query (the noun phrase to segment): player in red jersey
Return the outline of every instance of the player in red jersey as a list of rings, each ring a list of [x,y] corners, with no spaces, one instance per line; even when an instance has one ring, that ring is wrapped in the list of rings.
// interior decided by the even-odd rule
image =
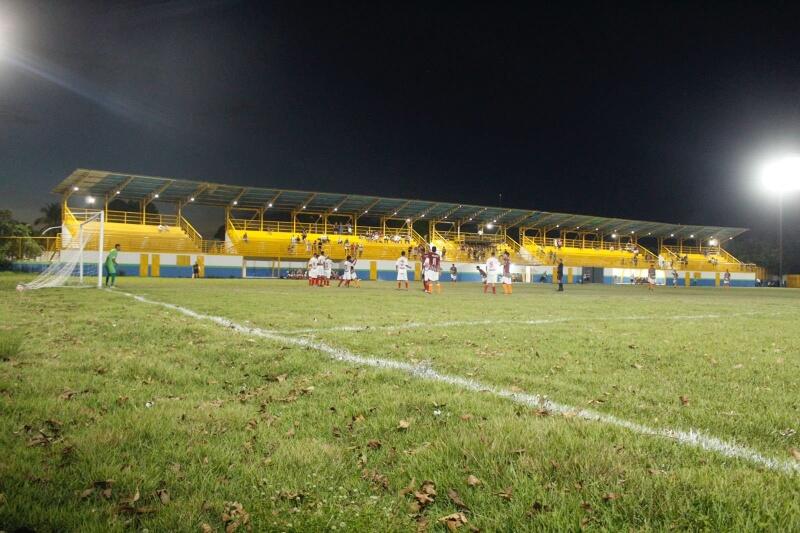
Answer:
[[[502,283],[504,294],[512,294],[512,287],[511,264],[510,255],[508,251],[505,251],[502,257]]]
[[[432,294],[432,288],[435,283],[437,293],[441,293],[441,286],[439,282],[439,277],[441,261],[441,257],[437,252],[436,246],[432,246],[431,251],[425,254],[423,261],[423,267],[424,271],[423,275],[425,283],[425,290],[428,294]]]

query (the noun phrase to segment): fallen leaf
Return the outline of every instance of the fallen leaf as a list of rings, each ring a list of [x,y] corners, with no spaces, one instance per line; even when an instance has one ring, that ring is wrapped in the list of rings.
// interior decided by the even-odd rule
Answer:
[[[449,531],[457,531],[461,526],[465,525],[469,522],[466,517],[462,512],[458,512],[439,518],[438,521],[446,526]]]
[[[631,366],[636,369],[642,369],[643,367],[643,366],[637,363],[635,363],[631,365]]]
[[[408,485],[400,490],[398,493],[398,495],[402,496],[407,494],[413,492],[416,485],[415,479],[413,478],[412,478]]]
[[[127,498],[120,499],[120,503],[124,505],[125,504],[132,504],[136,502],[140,499],[140,493],[138,487],[137,488],[135,492],[135,493]]]
[[[679,398],[682,405],[684,406],[688,406],[689,404],[689,400],[688,396],[682,395]]]
[[[291,428],[287,431],[286,436],[291,438],[292,437],[295,435],[295,432],[294,428]]]
[[[410,427],[410,423],[408,421],[404,420],[400,420],[398,424],[397,429],[401,430],[405,430],[409,428]]]
[[[501,491],[497,493],[497,497],[498,496],[508,501],[512,500],[513,492],[513,488],[511,487],[506,487]]]
[[[165,489],[157,489],[156,493],[162,504],[165,505],[169,504],[170,500],[170,496],[167,490]]]
[[[796,448],[791,448],[789,451],[793,458],[799,461],[800,461],[800,450]]]
[[[94,492],[94,487],[91,487],[86,489],[80,493],[80,499],[85,499],[92,495]]]
[[[447,494],[449,499],[455,504],[458,509],[463,510],[469,510],[469,507],[465,503],[458,493],[452,489],[448,489]]]
[[[460,418],[463,421],[469,421],[473,419],[473,415],[468,413],[461,415]]]
[[[545,505],[538,501],[532,502],[531,508],[525,513],[529,516],[533,516],[541,513],[548,512],[551,510],[550,506]]]
[[[71,400],[74,396],[78,394],[78,392],[70,389],[67,389],[59,395],[59,399],[66,400]]]
[[[237,530],[240,525],[248,525],[250,518],[250,516],[239,502],[225,502],[225,509],[222,515],[222,520],[225,525],[225,529],[226,533],[232,533]]]
[[[482,482],[480,479],[473,475],[469,475],[467,479],[467,484],[472,487],[482,484]]]
[[[200,528],[201,533],[212,533],[215,531],[214,530],[210,525],[206,523],[201,523]]]
[[[620,494],[612,492],[605,493],[602,498],[605,502],[616,500],[620,498],[621,496]]]
[[[377,449],[381,448],[382,444],[380,440],[374,439],[368,441],[367,446],[372,449]]]

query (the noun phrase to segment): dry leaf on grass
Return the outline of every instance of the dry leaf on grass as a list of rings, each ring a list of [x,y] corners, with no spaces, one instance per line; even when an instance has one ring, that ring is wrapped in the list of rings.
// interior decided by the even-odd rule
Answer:
[[[466,482],[469,486],[473,487],[482,484],[482,482],[480,479],[473,475],[469,475]]]
[[[469,413],[466,413],[462,415],[461,414],[460,419],[463,421],[469,421],[473,419],[473,415]]]
[[[469,522],[466,517],[462,512],[458,512],[439,518],[438,521],[446,526],[449,531],[457,531],[461,526],[465,525]]]
[[[800,461],[800,449],[794,448],[790,448],[790,450],[789,451],[792,457],[797,460]]]
[[[214,530],[210,525],[206,523],[201,523],[200,528],[201,533],[212,533],[215,531]]]
[[[505,488],[501,491],[496,494],[498,496],[505,500],[509,501],[512,499],[513,495],[513,488],[509,486]]]
[[[679,398],[682,405],[684,406],[688,406],[689,404],[689,400],[688,396],[682,395]]]
[[[239,502],[224,502],[225,509],[222,515],[222,520],[225,525],[225,529],[226,533],[232,533],[237,530],[240,526],[245,526],[249,528],[249,524],[250,516]]]
[[[447,493],[448,497],[456,506],[460,510],[469,510],[469,508],[460,496],[456,491],[452,489],[448,489]]]
[[[616,500],[620,498],[621,496],[620,494],[612,492],[605,493],[602,498],[605,502]]]
[[[415,478],[412,478],[408,485],[398,491],[398,496],[403,496],[414,491],[416,484]]]
[[[410,427],[410,423],[408,421],[404,420],[400,420],[398,423],[397,428],[399,430],[405,430],[409,428]]]
[[[526,514],[531,517],[541,513],[550,512],[551,506],[545,505],[538,501],[532,503],[531,507]]]
[[[162,489],[157,489],[156,494],[163,505],[166,505],[170,503],[170,496],[167,490],[162,488]]]
[[[367,446],[372,449],[377,449],[381,448],[382,444],[380,440],[374,439],[368,441]]]

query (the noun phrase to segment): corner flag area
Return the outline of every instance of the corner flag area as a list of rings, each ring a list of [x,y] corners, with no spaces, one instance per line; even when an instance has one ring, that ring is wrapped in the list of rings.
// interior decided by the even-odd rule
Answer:
[[[0,491],[0,526],[81,531],[433,531],[716,530],[800,530],[800,407],[798,403],[800,291],[759,289],[714,290],[695,287],[572,285],[558,293],[552,283],[520,283],[511,294],[485,294],[478,283],[442,283],[442,294],[424,294],[419,280],[404,292],[393,282],[363,281],[360,288],[309,286],[306,280],[119,278],[115,290],[64,288],[16,292],[33,275],[3,274],[0,278]]]

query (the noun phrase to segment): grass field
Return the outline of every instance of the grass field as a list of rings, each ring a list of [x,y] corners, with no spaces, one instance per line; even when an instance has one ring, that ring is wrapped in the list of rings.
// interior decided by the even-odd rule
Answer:
[[[446,285],[441,296],[395,290],[390,283],[364,283],[361,289],[312,288],[296,281],[121,279],[117,290],[59,289],[15,293],[18,275],[3,275],[0,286],[0,531],[26,527],[41,531],[414,531],[418,530],[545,531],[608,530],[800,531],[800,291],[789,290],[659,288],[654,294],[637,287],[571,286],[561,295],[548,286],[517,286],[512,296],[482,294],[478,284]]]

